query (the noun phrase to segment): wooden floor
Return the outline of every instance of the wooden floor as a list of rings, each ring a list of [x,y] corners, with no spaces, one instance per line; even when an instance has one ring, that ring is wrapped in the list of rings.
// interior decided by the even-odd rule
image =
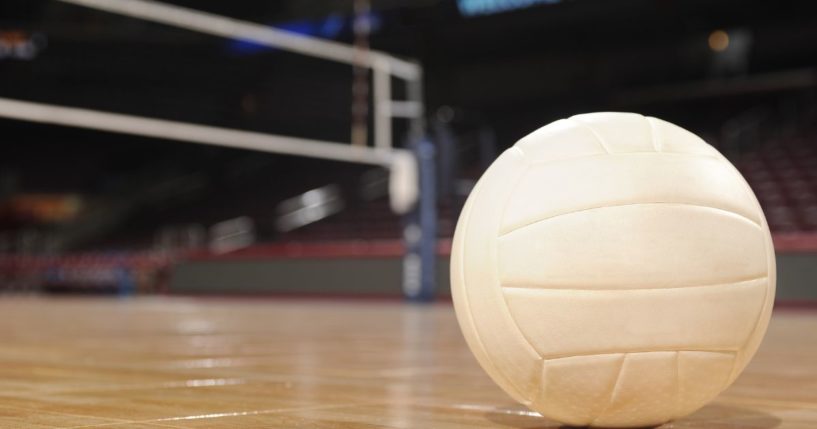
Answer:
[[[553,428],[559,426],[518,405],[495,386],[480,369],[462,341],[450,304],[423,307],[381,302],[329,302],[298,300],[197,300],[184,298],[86,299],[0,298],[0,428],[261,428]],[[777,311],[761,351],[738,382],[711,405],[689,417],[665,426],[675,428],[817,428],[817,311]]]

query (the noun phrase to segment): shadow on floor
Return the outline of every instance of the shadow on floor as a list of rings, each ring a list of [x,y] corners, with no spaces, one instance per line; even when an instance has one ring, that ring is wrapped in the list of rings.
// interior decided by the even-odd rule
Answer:
[[[781,423],[780,419],[766,412],[748,408],[711,404],[688,416],[661,426],[657,429],[769,429],[777,428]],[[523,429],[568,429],[572,428],[521,410],[525,408],[515,404],[497,408],[496,410],[484,414],[487,420],[504,427]]]

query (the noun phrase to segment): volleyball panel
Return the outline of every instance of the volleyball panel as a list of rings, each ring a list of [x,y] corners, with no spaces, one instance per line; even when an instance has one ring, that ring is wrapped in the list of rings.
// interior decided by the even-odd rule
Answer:
[[[513,189],[503,216],[502,234],[523,226],[552,217],[565,215],[577,211],[603,207],[641,203],[673,203],[692,204],[715,208],[741,215],[759,224],[762,216],[752,195],[744,185],[738,173],[729,168],[725,161],[708,156],[658,153],[606,154],[545,163],[533,163]]]
[[[546,162],[597,155],[608,154],[607,150],[603,147],[591,129],[584,127],[579,127],[577,123],[566,119],[562,119],[542,127],[519,140],[513,147],[525,153],[525,158],[532,162]]]
[[[613,153],[656,151],[656,143],[650,122],[642,115],[633,113],[604,112],[599,113],[576,115],[568,119],[592,130],[596,137],[608,152]]]
[[[618,153],[650,151],[661,152],[695,154],[711,156],[723,159],[719,152],[696,135],[674,124],[655,118],[632,113],[609,112],[576,115],[570,118],[569,121],[576,122],[593,131],[594,134],[610,153]]]
[[[739,215],[713,208],[669,203],[665,204],[640,204],[599,208],[551,218],[508,233],[497,240],[497,261],[501,275],[500,282],[506,286],[595,289],[683,287],[732,283],[767,275],[767,252],[761,227]]]
[[[529,404],[533,392],[538,390],[542,360],[521,333],[518,326],[511,316],[502,295],[496,261],[496,247],[492,245],[498,233],[501,210],[507,200],[508,192],[526,167],[525,158],[519,150],[511,149],[504,152],[491,166],[479,181],[469,197],[461,215],[455,232],[451,258],[452,294],[458,320],[467,343],[482,367],[500,387],[519,402]]]
[[[721,352],[660,351],[650,352],[587,355],[549,360],[544,361],[542,373],[542,389],[532,405],[541,412],[563,422],[578,426],[593,424],[603,426],[630,426],[634,424],[662,423],[669,418],[685,415],[699,408],[726,387],[728,375],[734,363],[734,352]]]
[[[562,422],[578,426],[587,425],[604,412],[608,405],[624,359],[624,354],[603,354],[580,356],[560,359],[546,360],[543,363],[541,384],[542,388],[534,401],[534,405],[540,412]]]
[[[523,334],[540,355],[546,359],[585,354],[667,350],[737,351],[747,342],[761,313],[769,281],[765,278],[727,285],[671,289],[613,290],[557,290],[514,288],[505,288],[504,292],[510,312]]]

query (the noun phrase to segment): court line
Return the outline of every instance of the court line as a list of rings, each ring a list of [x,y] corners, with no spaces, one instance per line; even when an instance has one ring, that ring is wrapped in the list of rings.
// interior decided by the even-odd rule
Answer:
[[[96,425],[86,425],[78,426],[62,427],[62,429],[78,429],[83,428],[83,429],[103,427],[130,426],[136,424],[143,424],[147,426],[168,428],[179,429],[190,429],[181,426],[177,426],[168,424],[158,423],[152,423],[137,421],[126,421],[128,422],[112,423],[107,423]]]
[[[376,402],[369,402],[325,405],[321,406],[289,407],[265,410],[256,410],[240,412],[226,412],[163,418],[159,419],[139,420],[90,426],[76,426],[65,429],[91,428],[100,426],[105,427],[132,424],[140,424],[161,425],[165,422],[200,420],[261,415],[282,414],[305,411],[312,411],[375,406],[389,406],[394,405],[387,402],[378,401]],[[543,417],[540,413],[530,410],[503,409],[492,406],[471,404],[436,405],[412,401],[408,403],[411,407],[450,410],[461,410],[471,412],[480,412],[498,414],[512,415],[542,419]],[[166,426],[168,427],[179,428],[179,426]]]
[[[513,415],[529,417],[533,417],[540,419],[544,418],[541,414],[535,411],[529,410],[503,409],[492,406],[485,405],[469,404],[437,405],[433,405],[420,403],[413,403],[413,405],[418,407],[433,408],[451,409],[498,414]]]
[[[340,408],[349,406],[362,405],[351,403],[349,404],[336,404],[320,406],[292,407],[281,408],[262,410],[258,410],[235,412],[227,412],[185,416],[177,417],[171,417],[152,420],[140,421],[140,423],[171,421],[181,421],[230,417],[235,417],[255,415],[272,414],[295,411],[306,411],[327,409]]]
[[[387,405],[383,402],[373,402],[371,403],[358,403],[336,404],[317,406],[289,407],[261,410],[213,413],[150,419],[125,421],[106,423],[95,425],[84,425],[67,427],[64,429],[78,429],[83,428],[106,427],[121,425],[144,424],[184,429],[183,427],[164,423],[166,422],[199,420],[234,417],[275,414],[299,411],[308,411],[372,405]]]
[[[102,427],[130,426],[136,424],[143,424],[151,426],[168,428],[179,429],[189,429],[184,427],[167,424],[159,423],[153,423],[138,421],[123,421],[125,422],[110,423],[106,423],[95,425],[85,425],[65,427],[60,427],[63,429],[82,429]]]
[[[330,404],[318,406],[287,407],[262,410],[258,410],[235,412],[228,412],[172,417],[157,419],[135,421],[134,423],[153,423],[162,422],[183,421],[209,419],[219,418],[248,416],[274,414],[302,411],[313,411],[351,407],[377,405],[389,405],[384,402],[370,402],[356,403],[337,404]]]
[[[113,420],[113,422],[107,423],[102,423],[102,425],[131,424],[134,421],[112,417],[105,417],[92,415],[69,413],[44,409],[25,407],[14,405],[0,405],[0,408],[6,408],[27,411],[38,413],[55,415],[60,416],[66,416],[78,418],[89,418],[105,420]],[[94,425],[89,426],[74,426],[77,427],[93,427]],[[30,399],[40,398],[36,395]],[[64,429],[72,429],[75,427],[68,427]],[[15,397],[15,399],[19,399],[19,397]]]
[[[87,386],[80,388],[58,388],[45,391],[50,394],[70,394],[83,393],[87,392],[91,393],[111,391],[134,390],[157,389],[192,388],[206,387],[233,386],[250,384],[249,380],[242,378],[216,378],[212,379],[193,379],[181,381],[149,383],[120,384],[97,386]]]

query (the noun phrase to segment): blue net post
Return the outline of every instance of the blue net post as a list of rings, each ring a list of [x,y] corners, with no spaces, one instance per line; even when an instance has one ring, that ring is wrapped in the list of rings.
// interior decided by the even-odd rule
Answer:
[[[117,292],[120,297],[127,297],[131,296],[135,293],[136,285],[135,279],[133,275],[132,270],[125,266],[120,266],[122,267],[117,268]]]
[[[419,197],[416,207],[405,216],[403,235],[407,250],[403,262],[403,292],[408,300],[416,302],[429,302],[434,299],[436,284],[437,211],[436,202],[436,179],[435,146],[430,142],[424,139],[411,146],[418,160],[419,186]]]

